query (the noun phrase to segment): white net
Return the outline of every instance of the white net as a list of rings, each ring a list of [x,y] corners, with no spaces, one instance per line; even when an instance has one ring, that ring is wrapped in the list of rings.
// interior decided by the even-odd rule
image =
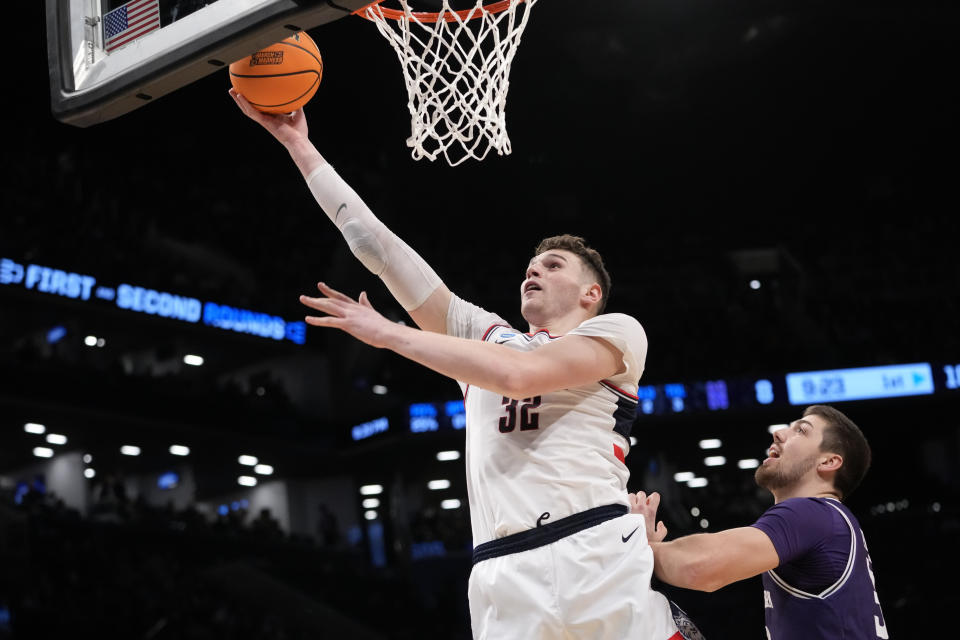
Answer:
[[[429,22],[413,11],[406,0],[397,0],[403,9],[392,11],[373,4],[364,10],[364,16],[377,24],[379,31],[393,47],[401,63],[408,96],[408,108],[411,118],[411,134],[407,141],[414,159],[427,158],[432,161],[442,155],[452,167],[472,158],[482,160],[492,148],[501,156],[511,153],[511,145],[506,128],[505,111],[511,65],[535,0],[509,0],[484,7],[481,0],[470,11],[456,11],[444,0],[435,22]]]

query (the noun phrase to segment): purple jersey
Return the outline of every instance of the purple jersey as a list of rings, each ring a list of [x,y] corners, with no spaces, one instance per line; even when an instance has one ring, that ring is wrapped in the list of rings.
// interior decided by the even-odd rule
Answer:
[[[870,640],[889,638],[875,587],[872,564],[862,530],[853,514],[840,501],[824,498],[791,498],[775,505],[766,511],[753,526],[764,532],[772,541],[780,560],[779,567],[762,575],[767,638],[771,640]]]

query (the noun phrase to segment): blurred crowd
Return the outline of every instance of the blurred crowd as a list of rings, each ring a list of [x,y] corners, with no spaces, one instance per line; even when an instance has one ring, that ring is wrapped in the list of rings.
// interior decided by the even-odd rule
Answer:
[[[287,639],[328,637],[379,638],[458,637],[464,613],[465,583],[455,588],[451,571],[434,572],[415,589],[409,583],[419,572],[372,567],[362,547],[345,544],[330,546],[309,536],[287,536],[265,510],[252,519],[241,510],[232,510],[211,521],[190,507],[182,511],[151,506],[142,501],[104,500],[85,518],[51,494],[30,491],[15,506],[9,495],[0,506],[0,606],[10,615],[6,625],[0,619],[0,637],[33,638],[63,637],[83,629],[101,638]],[[446,573],[446,583],[434,580]]]

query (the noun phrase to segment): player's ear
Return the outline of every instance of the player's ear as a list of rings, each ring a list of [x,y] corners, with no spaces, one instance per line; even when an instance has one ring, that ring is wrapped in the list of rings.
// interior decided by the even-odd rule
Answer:
[[[594,305],[600,301],[603,295],[602,289],[598,283],[592,283],[584,292],[582,295],[582,300],[588,305]]]
[[[833,453],[823,453],[818,468],[819,471],[830,472],[834,472],[839,470],[843,463],[843,458],[839,454]]]

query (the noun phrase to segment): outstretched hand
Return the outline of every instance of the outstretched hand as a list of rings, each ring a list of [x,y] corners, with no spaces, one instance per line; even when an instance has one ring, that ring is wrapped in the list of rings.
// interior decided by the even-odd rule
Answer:
[[[262,112],[251,105],[249,101],[232,87],[228,92],[244,114],[262,126],[281,143],[286,145],[299,140],[308,138],[308,128],[306,119],[302,108],[288,114],[273,114]]]
[[[365,343],[378,348],[387,347],[387,336],[395,324],[373,309],[365,292],[361,293],[357,301],[321,282],[317,285],[323,297],[300,296],[301,303],[327,315],[321,316],[307,316],[305,320],[310,326],[329,327],[340,329]]]
[[[660,495],[656,491],[647,496],[642,490],[636,494],[629,493],[630,509],[631,513],[643,515],[645,520],[648,542],[662,542],[666,536],[668,531],[663,522],[656,520],[657,511],[660,501]]]

